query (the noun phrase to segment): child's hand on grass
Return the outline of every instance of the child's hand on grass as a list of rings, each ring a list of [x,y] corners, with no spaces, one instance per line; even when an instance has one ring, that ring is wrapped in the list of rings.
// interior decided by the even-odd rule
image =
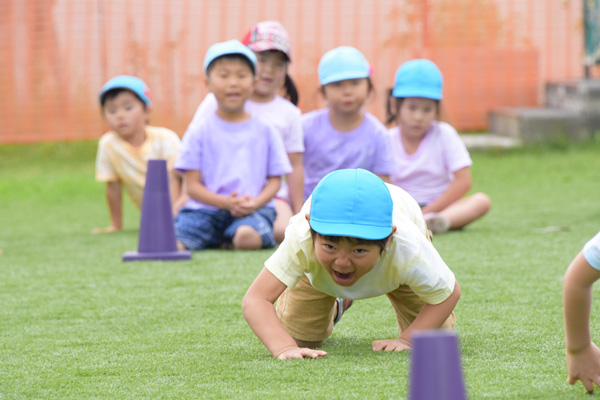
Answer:
[[[111,226],[100,228],[95,228],[92,230],[92,234],[97,234],[112,233],[120,231],[122,228],[117,227],[113,225],[109,225]]]
[[[397,351],[410,350],[411,348],[410,344],[406,339],[398,338],[400,339],[377,340],[372,342],[372,346],[374,351],[382,351],[380,350],[389,351]]]
[[[307,348],[293,347],[284,350],[275,357],[280,360],[289,359],[295,359],[314,358],[314,359],[326,356],[328,354],[324,351]]]
[[[589,346],[575,353],[569,352],[567,349],[566,358],[568,374],[568,381],[571,385],[575,384],[578,380],[582,382],[587,392],[591,395],[594,391],[594,383],[600,387],[600,349],[593,343],[591,341]]]

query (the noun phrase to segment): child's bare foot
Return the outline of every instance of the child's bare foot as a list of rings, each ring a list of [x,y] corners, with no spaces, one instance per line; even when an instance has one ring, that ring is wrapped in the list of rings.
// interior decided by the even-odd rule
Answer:
[[[176,243],[177,245],[177,249],[180,251],[188,250],[184,244],[182,242],[178,241]]]
[[[112,225],[111,226],[100,228],[95,228],[92,230],[92,234],[96,234],[111,233],[117,232],[121,230],[121,228],[118,228]]]

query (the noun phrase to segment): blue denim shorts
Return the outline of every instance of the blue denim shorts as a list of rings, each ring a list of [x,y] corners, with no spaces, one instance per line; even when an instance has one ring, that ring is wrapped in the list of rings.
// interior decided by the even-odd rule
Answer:
[[[187,248],[191,250],[200,250],[208,248],[216,248],[225,243],[230,243],[239,227],[243,225],[250,226],[258,232],[262,239],[263,248],[273,248],[276,244],[273,233],[273,225],[276,215],[275,209],[271,207],[264,207],[249,215],[239,218],[233,217],[230,212],[223,210],[199,209],[183,208],[175,219],[175,231],[177,239]]]

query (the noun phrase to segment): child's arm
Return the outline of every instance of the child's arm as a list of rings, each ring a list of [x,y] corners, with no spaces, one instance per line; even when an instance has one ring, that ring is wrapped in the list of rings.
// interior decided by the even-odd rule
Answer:
[[[169,175],[170,190],[170,194],[172,205],[172,213],[175,217],[178,213],[180,208],[187,202],[188,198],[185,189],[184,181],[184,177],[176,170],[172,170]]]
[[[391,183],[391,181],[389,175],[376,175],[386,183]]]
[[[301,211],[304,201],[304,178],[303,157],[303,153],[288,153],[288,156],[293,169],[293,171],[286,175],[291,206],[294,215]]]
[[[101,233],[111,233],[119,231],[122,229],[122,190],[120,181],[107,181],[105,192],[111,221],[111,225],[103,228],[96,228],[92,231],[94,234]]]
[[[472,185],[472,180],[469,166],[454,172],[454,180],[442,195],[422,209],[424,215],[429,212],[440,212],[464,196],[470,189]]]
[[[245,195],[240,197],[240,200],[235,207],[231,210],[231,214],[235,217],[242,217],[251,214],[265,205],[273,198],[281,186],[281,176],[276,176],[274,177],[269,177],[265,185],[259,195],[255,198]]]
[[[184,185],[187,189],[187,195],[196,200],[205,204],[214,206],[226,210],[231,211],[239,202],[236,191],[228,196],[223,196],[212,192],[205,187],[201,182],[201,171],[193,170],[189,170],[185,172]]]
[[[460,285],[456,282],[452,293],[447,299],[440,303],[435,305],[428,304],[424,304],[421,310],[411,325],[404,331],[403,331],[398,339],[386,340],[377,340],[373,342],[373,350],[378,351],[382,350],[389,351],[399,351],[411,348],[410,341],[411,336],[414,331],[422,330],[437,329],[441,327],[453,311],[460,297]]]
[[[600,278],[600,272],[591,266],[586,260],[582,252],[572,262],[565,275],[563,285],[563,298],[566,344],[566,358],[568,374],[568,382],[573,385],[580,379],[588,393],[593,393],[595,384],[600,387],[600,350],[591,340],[589,323],[592,298],[592,287],[594,282]]]
[[[243,315],[251,328],[257,336],[275,358],[281,359],[304,358],[318,358],[328,355],[325,351],[306,348],[300,348],[282,325],[278,318],[273,304],[287,287],[267,269],[263,268],[259,275],[252,284],[245,295],[242,304]]]

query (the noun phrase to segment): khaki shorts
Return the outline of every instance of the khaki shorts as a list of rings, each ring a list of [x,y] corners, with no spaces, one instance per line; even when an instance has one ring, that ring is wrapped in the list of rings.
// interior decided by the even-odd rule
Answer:
[[[303,276],[293,290],[286,289],[277,301],[277,314],[284,327],[294,339],[309,342],[317,342],[322,341],[329,337],[333,330],[333,321],[335,314],[336,303],[334,298],[312,287],[307,277]],[[387,295],[395,311],[400,334],[413,322],[420,311],[424,303],[408,286],[402,286]],[[455,316],[453,311],[441,328],[452,329],[455,322]]]

